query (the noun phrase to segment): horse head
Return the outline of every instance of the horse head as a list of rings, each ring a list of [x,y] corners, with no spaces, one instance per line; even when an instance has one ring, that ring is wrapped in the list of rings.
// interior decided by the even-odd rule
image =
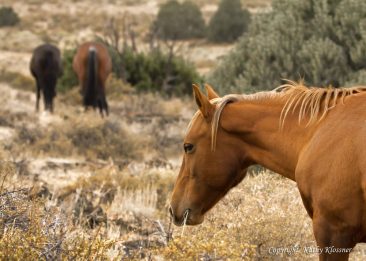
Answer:
[[[210,86],[206,85],[208,96],[206,97],[200,90],[198,86],[194,85],[193,88],[195,101],[199,110],[193,118],[191,122],[185,138],[183,146],[184,152],[182,164],[172,194],[170,212],[176,225],[188,224],[189,225],[196,225],[203,222],[205,213],[209,210],[232,188],[242,181],[246,174],[249,163],[244,148],[246,146],[240,146],[243,142],[238,135],[229,132],[221,122],[217,128],[217,134],[212,131],[212,125],[219,121],[219,117],[215,117],[216,109],[215,103],[221,99]],[[212,135],[215,135],[216,139],[212,139]]]

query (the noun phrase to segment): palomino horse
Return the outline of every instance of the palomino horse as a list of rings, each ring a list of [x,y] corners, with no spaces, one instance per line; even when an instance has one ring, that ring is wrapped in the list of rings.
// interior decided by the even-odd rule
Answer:
[[[107,49],[102,43],[96,43],[88,42],[81,45],[78,49],[73,60],[73,68],[78,77],[79,83],[81,86],[81,91],[83,98],[83,104],[86,110],[91,105],[94,109],[98,107],[103,118],[103,109],[108,116],[109,111],[105,95],[105,83],[112,69],[112,63]]]
[[[35,79],[37,87],[36,98],[36,110],[39,111],[39,101],[41,94],[41,89],[43,92],[43,97],[46,110],[53,112],[53,100],[56,95],[56,88],[57,78],[62,75],[62,66],[59,49],[55,46],[50,44],[44,44],[37,47],[33,52],[30,64],[30,69],[31,73]]]
[[[313,230],[319,248],[334,247],[332,251],[323,251],[320,255],[320,260],[347,260],[351,249],[359,242],[366,242],[366,87],[359,87],[335,89],[331,88],[308,88],[300,83],[290,82],[272,91],[248,95],[231,95],[220,97],[207,85],[208,97],[201,93],[198,86],[194,86],[194,96],[199,109],[191,121],[184,142],[184,154],[181,168],[175,184],[171,200],[170,212],[176,225],[196,225],[203,222],[205,213],[210,209],[233,187],[240,183],[245,176],[249,165],[260,164],[296,182],[306,209],[313,222]]]

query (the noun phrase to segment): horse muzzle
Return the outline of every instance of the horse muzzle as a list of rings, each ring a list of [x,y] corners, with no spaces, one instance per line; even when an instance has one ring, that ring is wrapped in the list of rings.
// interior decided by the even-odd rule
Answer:
[[[195,214],[195,212],[188,208],[186,209],[185,210],[182,215],[177,215],[174,211],[172,207],[169,207],[169,211],[172,218],[173,222],[176,226],[193,225],[198,225],[202,223],[204,219],[204,216]]]

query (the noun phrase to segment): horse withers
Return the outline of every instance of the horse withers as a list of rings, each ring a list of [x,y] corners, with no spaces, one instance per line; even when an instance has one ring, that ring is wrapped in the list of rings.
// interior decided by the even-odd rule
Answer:
[[[199,110],[192,119],[183,143],[184,154],[182,165],[172,193],[170,212],[176,225],[196,225],[202,223],[206,212],[212,208],[228,191],[242,181],[249,166],[253,164],[259,164],[296,182],[305,207],[312,220],[314,236],[321,252],[319,256],[320,260],[348,260],[349,253],[357,243],[366,241],[366,87],[338,88],[309,88],[300,83],[289,82],[272,91],[246,95],[228,95],[221,98],[207,85],[208,97],[201,92],[198,86],[194,86],[194,96]],[[330,248],[337,251],[325,251]]]
[[[45,110],[50,110],[48,111],[53,112],[53,100],[56,95],[56,89],[57,79],[61,76],[63,71],[62,66],[60,51],[56,46],[49,44],[43,44],[34,49],[30,64],[30,69],[31,73],[35,79],[37,87],[36,96],[36,110],[39,111],[39,102],[42,90],[45,107]]]
[[[98,108],[102,117],[104,110],[107,116],[109,112],[108,105],[105,94],[105,83],[112,69],[111,59],[107,49],[103,44],[99,43],[88,42],[79,46],[73,60],[73,68],[77,75],[81,89],[81,93],[83,97],[83,104],[86,110],[89,107]]]

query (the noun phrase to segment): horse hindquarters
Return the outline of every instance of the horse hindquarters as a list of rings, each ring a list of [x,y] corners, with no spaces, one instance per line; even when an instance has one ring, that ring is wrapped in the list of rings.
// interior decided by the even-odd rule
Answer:
[[[83,99],[83,105],[86,111],[88,107],[92,107],[99,110],[102,117],[105,110],[107,116],[109,112],[104,90],[105,81],[111,70],[111,62],[109,56],[108,51],[104,45],[97,43],[88,42],[80,45],[73,61],[73,68],[78,76],[81,87],[81,92]]]
[[[32,58],[30,67],[32,75],[33,75],[36,81],[37,88],[36,97],[36,110],[39,111],[39,100],[42,92],[46,111],[47,110],[53,111],[53,100],[56,95],[56,87],[57,79],[62,71],[61,60],[59,51],[56,47],[51,45],[45,44],[35,49]]]

